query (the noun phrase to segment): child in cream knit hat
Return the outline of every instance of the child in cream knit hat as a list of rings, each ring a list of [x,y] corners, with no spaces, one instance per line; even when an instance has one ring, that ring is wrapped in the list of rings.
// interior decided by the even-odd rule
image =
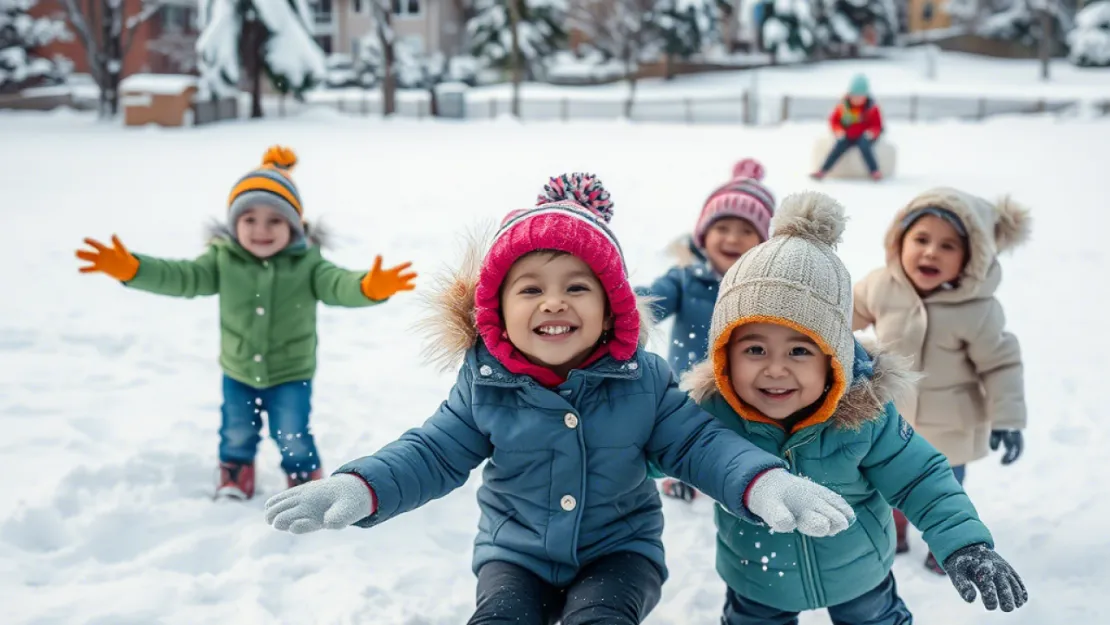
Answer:
[[[716,507],[717,569],[727,585],[723,625],[782,625],[795,622],[800,611],[827,608],[836,623],[905,623],[912,618],[898,593],[891,570],[895,548],[890,505],[901,507],[916,526],[924,529],[924,537],[965,601],[974,602],[977,588],[987,609],[1010,611],[1026,603],[1027,593],[1017,573],[993,549],[993,539],[944,458],[899,415],[892,401],[912,386],[913,376],[891,357],[864,348],[852,337],[852,286],[850,276],[833,249],[844,229],[844,210],[825,194],[807,193],[785,198],[772,223],[773,237],[748,252],[724,275],[711,323],[709,357],[685,377],[684,386],[704,409],[763,449],[784,459],[793,474],[803,475],[841,494],[856,511],[856,523],[838,535],[821,538],[774,532]]]

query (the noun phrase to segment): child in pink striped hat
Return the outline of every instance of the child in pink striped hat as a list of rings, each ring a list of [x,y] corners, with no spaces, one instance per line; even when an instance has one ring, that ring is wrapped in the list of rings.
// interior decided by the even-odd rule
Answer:
[[[746,252],[769,238],[769,224],[774,213],[775,196],[762,182],[765,171],[763,165],[754,159],[746,158],[735,164],[730,181],[713,191],[704,203],[692,235],[673,245],[671,249],[677,260],[676,265],[649,286],[635,289],[639,295],[653,297],[653,315],[656,322],[675,316],[668,358],[669,365],[680,375],[706,358],[710,323],[720,281],[727,270]],[[685,484],[667,478],[662,484],[664,495],[691,502],[697,492]],[[653,466],[653,477],[662,477]]]
[[[535,207],[509,213],[488,249],[475,245],[469,260],[440,285],[433,346],[446,363],[462,365],[448,398],[422,426],[411,430],[376,453],[347,463],[328,479],[289,491],[267,502],[266,518],[276,529],[299,533],[357,525],[369,528],[443,496],[467,482],[470,472],[484,463],[481,485],[477,489],[480,516],[472,566],[477,578],[477,607],[468,624],[539,623],[632,625],[643,621],[659,600],[667,571],[663,559],[661,500],[645,469],[650,456],[665,470],[704,490],[732,514],[779,531],[829,537],[847,528],[855,517],[847,503],[832,491],[784,470],[785,462],[761,450],[701,410],[681,389],[663,358],[642,350],[645,323],[631,286],[619,244],[608,225],[613,209],[607,192],[593,175],[571,174],[552,179]]]

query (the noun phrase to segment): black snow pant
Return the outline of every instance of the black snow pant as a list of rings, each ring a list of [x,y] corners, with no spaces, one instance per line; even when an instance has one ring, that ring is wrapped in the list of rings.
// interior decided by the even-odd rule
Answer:
[[[502,561],[492,561],[482,566],[478,573],[477,592],[477,609],[467,625],[556,625],[634,625],[642,622],[659,601],[661,595],[662,577],[658,568],[648,558],[629,552],[622,552],[603,557],[584,567],[568,586],[561,588],[553,586],[522,567]]]

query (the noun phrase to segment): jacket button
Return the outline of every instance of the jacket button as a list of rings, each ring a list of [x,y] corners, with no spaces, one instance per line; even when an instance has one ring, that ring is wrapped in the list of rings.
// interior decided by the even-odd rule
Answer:
[[[492,368],[488,365],[482,365],[479,369],[480,375],[489,377],[493,372]]]
[[[265,309],[262,307],[257,307],[255,311],[257,315],[261,316],[265,314]]]
[[[267,260],[263,260],[262,263],[263,267],[268,267],[269,265],[269,261]]]
[[[560,504],[563,510],[567,511],[571,511],[575,509],[577,503],[574,497],[570,495],[564,495],[561,499]]]
[[[564,417],[564,423],[567,428],[573,429],[577,427],[579,421],[576,415],[568,412]]]
[[[261,354],[255,354],[253,358],[254,362],[259,363],[257,362],[261,362],[263,358]]]

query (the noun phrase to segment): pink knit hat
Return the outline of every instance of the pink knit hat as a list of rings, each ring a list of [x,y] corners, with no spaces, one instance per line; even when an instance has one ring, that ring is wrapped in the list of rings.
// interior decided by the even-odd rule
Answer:
[[[746,220],[754,226],[764,242],[769,238],[770,221],[774,214],[775,198],[771,191],[761,183],[765,173],[763,165],[754,159],[749,158],[740,161],[733,167],[732,180],[714,191],[705,202],[695,228],[695,242],[699,248],[704,248],[706,234],[714,222],[724,217],[738,217]]]
[[[476,290],[476,325],[484,344],[500,363],[514,373],[530,375],[543,385],[554,386],[564,381],[550,369],[528,362],[503,334],[504,325],[500,312],[500,292],[502,283],[514,263],[526,254],[539,250],[556,250],[572,254],[587,264],[598,278],[606,294],[613,319],[612,337],[589,360],[594,361],[607,353],[617,360],[631,360],[638,347],[640,324],[635,295],[628,279],[628,273],[619,244],[608,225],[614,209],[608,193],[592,174],[572,173],[549,179],[535,207],[511,212],[505,218],[481,267]]]

